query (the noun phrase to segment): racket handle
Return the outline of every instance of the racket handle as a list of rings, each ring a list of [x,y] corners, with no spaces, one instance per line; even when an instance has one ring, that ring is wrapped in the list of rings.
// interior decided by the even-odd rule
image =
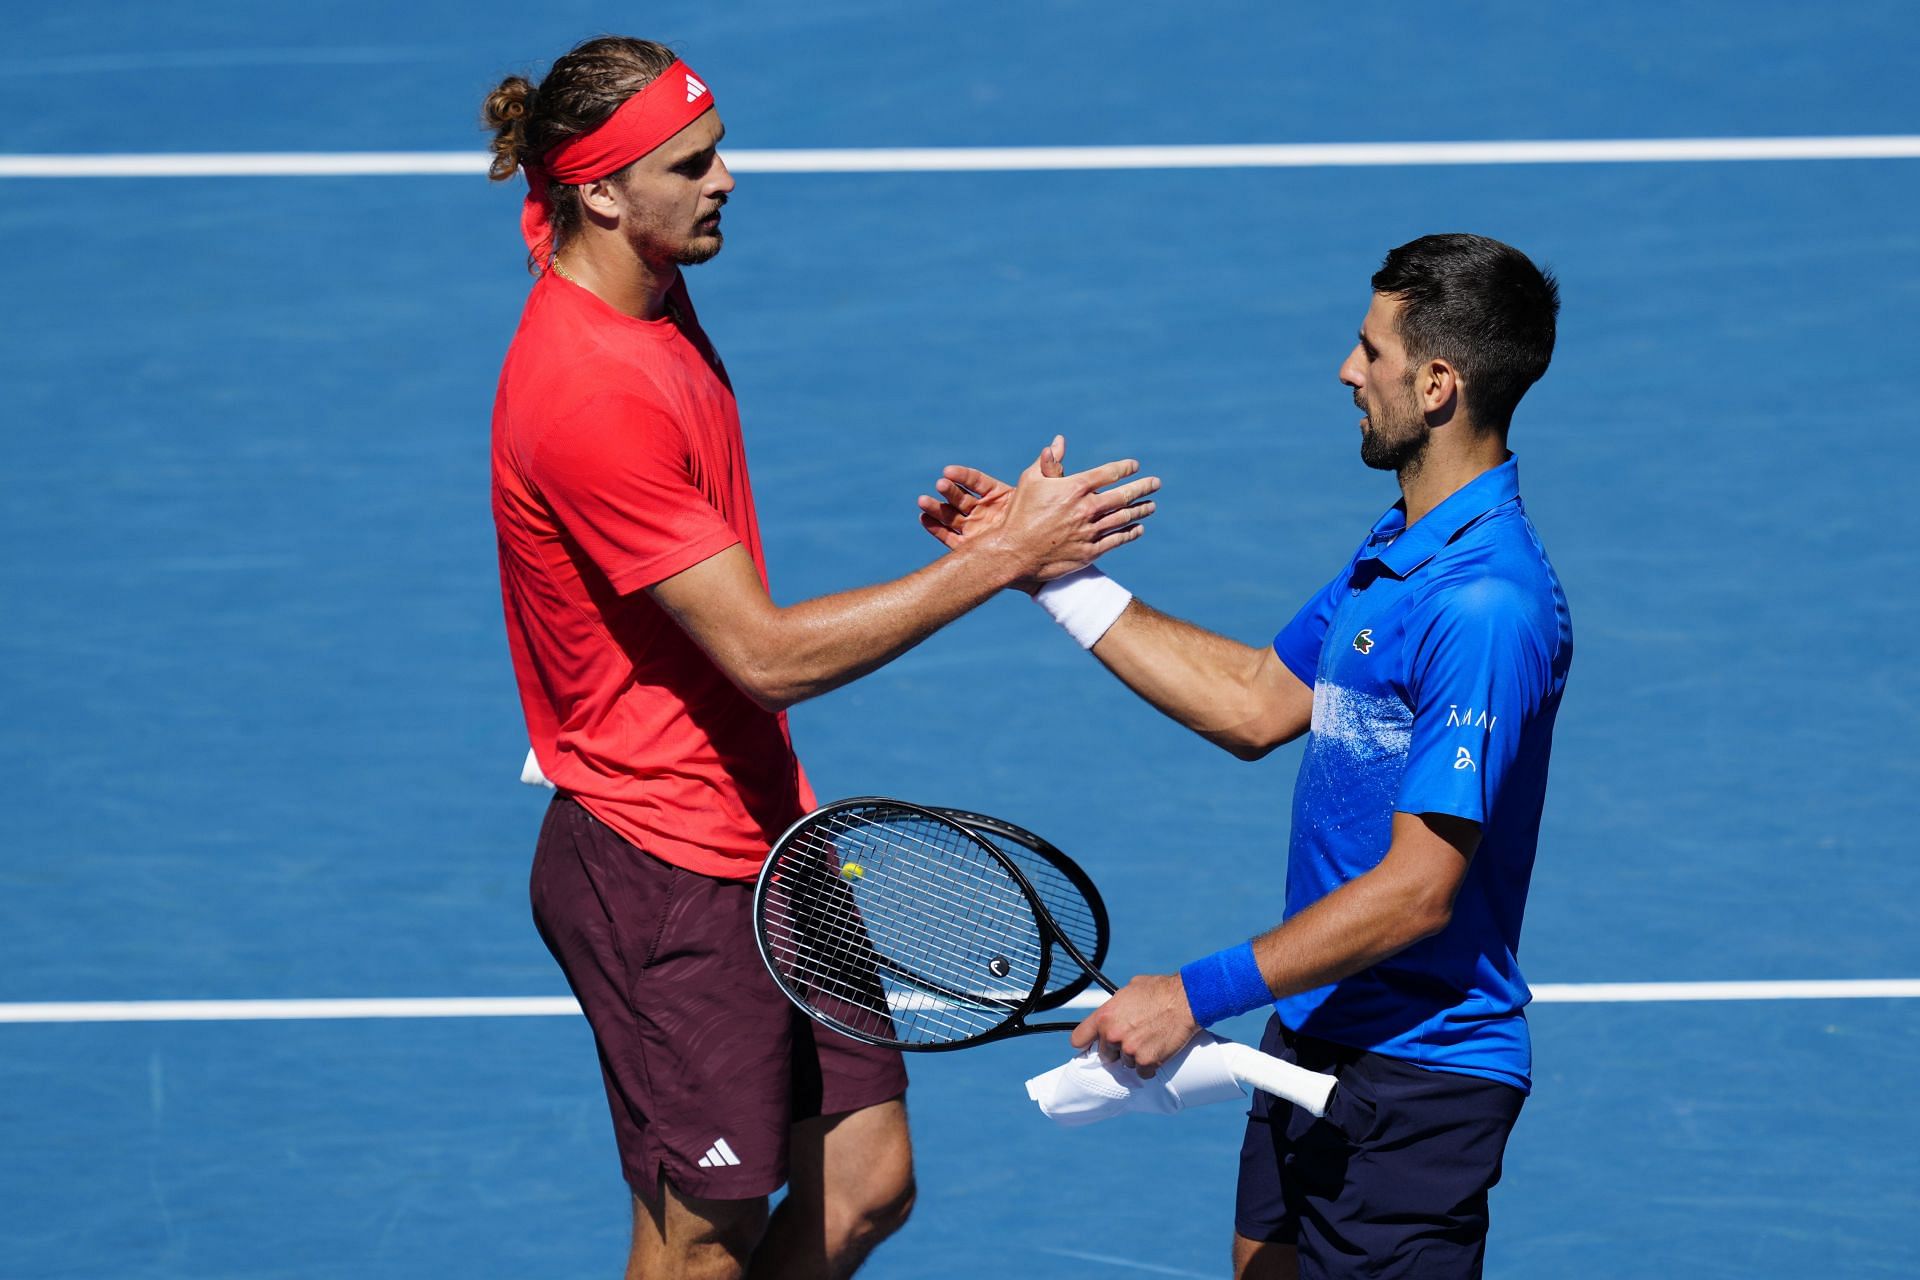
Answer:
[[[1219,1046],[1229,1070],[1242,1084],[1288,1101],[1317,1117],[1324,1115],[1337,1081],[1332,1075],[1311,1071],[1243,1044],[1223,1040]]]

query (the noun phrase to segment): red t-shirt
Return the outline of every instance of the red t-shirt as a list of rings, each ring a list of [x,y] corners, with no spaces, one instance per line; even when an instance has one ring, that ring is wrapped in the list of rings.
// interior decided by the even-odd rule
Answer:
[[[631,842],[666,861],[712,876],[747,879],[756,873],[772,841],[815,802],[792,749],[785,714],[768,713],[743,694],[644,589],[739,543],[745,546],[765,584],[766,575],[734,395],[680,282],[670,296],[676,320],[643,321],[625,315],[550,272],[534,285],[500,377],[493,420],[492,485],[507,630],[532,746],[545,776]]]

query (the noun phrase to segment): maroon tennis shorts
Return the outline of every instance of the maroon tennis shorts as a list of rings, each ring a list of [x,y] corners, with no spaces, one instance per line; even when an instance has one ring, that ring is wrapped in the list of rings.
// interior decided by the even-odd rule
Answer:
[[[547,810],[530,878],[534,921],[582,1005],[595,1037],[625,1177],[635,1189],[653,1192],[663,1174],[677,1190],[699,1198],[744,1199],[768,1195],[786,1181],[790,1129],[796,1120],[859,1110],[903,1095],[908,1081],[899,1052],[862,1044],[812,1023],[780,994],[758,954],[752,922],[752,882],[715,879],[661,861],[635,847],[564,794]]]

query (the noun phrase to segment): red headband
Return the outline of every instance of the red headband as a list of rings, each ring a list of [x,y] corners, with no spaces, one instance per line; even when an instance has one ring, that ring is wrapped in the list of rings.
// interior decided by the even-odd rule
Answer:
[[[657,148],[715,105],[709,88],[681,61],[677,61],[626,101],[600,126],[555,146],[539,159],[522,165],[529,187],[521,218],[524,239],[543,268],[552,252],[550,181],[575,186],[607,177]]]

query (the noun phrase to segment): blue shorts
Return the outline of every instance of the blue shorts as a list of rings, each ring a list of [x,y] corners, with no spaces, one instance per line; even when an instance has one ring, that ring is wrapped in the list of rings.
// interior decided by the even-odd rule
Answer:
[[[1488,1190],[1499,1180],[1504,1147],[1525,1098],[1517,1088],[1479,1077],[1426,1069],[1404,1061],[1299,1035],[1273,1017],[1264,1034],[1261,1049],[1314,1070],[1332,1072],[1340,1082],[1326,1116],[1318,1120],[1285,1101],[1256,1092],[1242,1148],[1235,1229],[1245,1239],[1295,1244],[1301,1279],[1417,1277],[1421,1280],[1463,1280],[1481,1275],[1488,1221]]]

